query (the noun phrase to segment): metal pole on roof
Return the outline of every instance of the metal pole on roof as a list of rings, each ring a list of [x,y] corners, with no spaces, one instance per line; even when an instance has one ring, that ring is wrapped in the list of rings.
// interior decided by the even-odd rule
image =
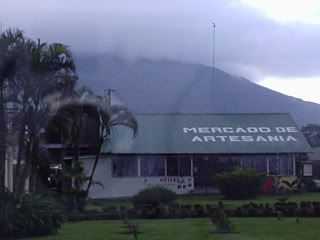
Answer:
[[[215,78],[215,26],[216,26],[214,22],[211,24],[213,24],[212,41],[212,110],[213,114],[215,112],[214,103],[214,94]]]
[[[110,107],[111,105],[111,96],[112,98],[111,93],[114,92],[116,91],[114,89],[105,89],[104,92],[106,99]]]

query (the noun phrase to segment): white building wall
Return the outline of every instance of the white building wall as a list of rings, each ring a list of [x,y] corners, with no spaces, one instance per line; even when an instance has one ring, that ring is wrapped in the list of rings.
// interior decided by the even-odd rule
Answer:
[[[166,176],[158,177],[112,177],[112,161],[110,157],[102,157],[99,161],[97,166],[93,180],[99,182],[103,184],[103,188],[98,185],[93,185],[90,190],[89,195],[90,198],[108,198],[129,197],[134,195],[141,190],[151,186],[157,185],[161,185],[169,189],[174,191],[178,194],[188,194],[194,187],[194,182],[193,177],[164,177]],[[81,160],[87,176],[89,176],[94,162],[94,158],[88,158]],[[182,184],[183,181],[186,184]],[[181,186],[187,186],[184,188]]]

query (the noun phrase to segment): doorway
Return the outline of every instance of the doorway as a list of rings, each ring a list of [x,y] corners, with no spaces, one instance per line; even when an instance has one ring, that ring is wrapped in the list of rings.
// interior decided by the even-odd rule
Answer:
[[[195,189],[201,189],[216,188],[214,177],[217,173],[222,173],[220,172],[232,170],[237,163],[235,160],[228,156],[206,155],[194,155],[193,160],[193,172]]]

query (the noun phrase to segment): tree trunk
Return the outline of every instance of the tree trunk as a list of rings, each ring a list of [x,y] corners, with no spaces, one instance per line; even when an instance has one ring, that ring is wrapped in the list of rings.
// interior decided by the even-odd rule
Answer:
[[[38,188],[38,177],[39,151],[39,141],[35,135],[33,134],[31,134],[30,139],[31,144],[30,145],[31,149],[28,151],[30,151],[30,155],[28,156],[26,156],[26,162],[27,162],[29,166],[30,186],[30,192],[34,192],[33,193],[37,192]]]
[[[22,193],[23,193],[26,191],[25,187],[26,185],[26,181],[29,176],[30,169],[29,171],[30,165],[27,160],[28,159],[30,158],[30,154],[31,154],[29,150],[31,148],[27,145],[26,144],[24,151],[24,162],[23,166],[22,171],[20,169],[19,178],[18,180],[17,178],[18,184],[18,191],[16,192],[17,196],[19,196],[20,197]],[[30,190],[30,178],[29,180],[29,189],[27,189],[29,192]]]
[[[16,163],[15,174],[14,188],[14,192],[18,197],[23,191],[23,186],[22,181],[23,183],[24,179],[22,176],[21,169],[21,162],[23,154],[24,148],[24,137],[25,133],[24,120],[21,124],[19,131],[18,142],[17,165]]]
[[[5,170],[6,152],[6,123],[4,95],[4,83],[3,79],[0,79],[0,192],[4,192],[5,188]]]
[[[75,138],[73,142],[74,142],[73,149],[74,147],[74,157],[73,155],[71,166],[72,164],[72,168],[74,168],[74,164],[79,161],[80,161],[80,139],[80,131],[81,127],[77,127],[76,130]],[[73,211],[77,211],[79,208],[79,204],[78,206],[79,200],[78,202],[79,195],[77,194],[77,190],[79,190],[78,183],[78,179],[75,177],[73,177],[72,180],[72,190],[74,191],[73,194]],[[79,118],[76,120],[79,121]],[[79,126],[78,123],[77,126]]]
[[[94,165],[93,166],[89,180],[89,181],[86,191],[88,196],[90,188],[92,184],[93,178],[97,164],[99,160],[102,146],[104,141],[103,142],[103,137],[100,137],[96,152]]]

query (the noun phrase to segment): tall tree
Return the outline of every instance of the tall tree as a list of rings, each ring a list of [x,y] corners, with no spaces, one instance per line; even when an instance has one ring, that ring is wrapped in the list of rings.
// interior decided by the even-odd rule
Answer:
[[[19,55],[21,48],[25,41],[22,31],[15,29],[9,29],[0,34],[0,192],[4,190],[5,185],[4,184],[6,153],[7,126],[6,119],[7,114],[5,110],[7,103],[6,95],[8,95],[8,86],[12,85],[12,81],[14,81],[14,78],[18,64],[19,59]]]
[[[52,95],[59,93],[60,98],[68,97],[73,92],[77,78],[76,69],[73,57],[68,47],[60,43],[49,44],[40,42],[40,39],[36,42],[24,36],[23,31],[16,29],[9,29],[4,32],[0,33],[0,191],[4,191],[4,183],[6,152],[9,136],[13,142],[15,141],[17,156],[16,155],[17,162],[14,188],[17,192],[21,192],[24,184],[24,179],[27,173],[33,177],[31,183],[35,187],[36,177],[36,172],[39,165],[41,136],[44,131],[48,117],[47,99]],[[14,121],[7,124],[7,113],[5,109],[9,102],[14,103],[18,111],[14,115]],[[8,136],[7,133],[9,125],[14,127]],[[21,173],[21,164],[23,158],[25,162],[23,170]],[[10,136],[16,136],[16,139]]]
[[[93,177],[98,163],[103,145],[107,143],[107,139],[110,137],[111,127],[118,125],[122,125],[131,128],[133,131],[133,137],[135,137],[137,133],[138,129],[138,124],[136,120],[132,114],[128,110],[125,106],[114,105],[107,107],[104,103],[103,105],[100,99],[99,103],[95,107],[99,117],[99,127],[100,127],[99,131],[98,142],[95,155],[95,160],[91,172],[87,189],[87,195],[89,192],[90,188],[93,181]]]
[[[48,119],[48,104],[47,99],[54,93],[58,94],[60,98],[65,98],[73,93],[77,78],[76,69],[73,57],[68,47],[60,43],[46,44],[48,43],[41,43],[39,39],[30,46],[30,68],[27,77],[23,78],[20,91],[21,108],[20,135],[23,139],[24,156],[26,167],[22,173],[20,173],[20,162],[21,156],[18,158],[17,175],[23,180],[28,172],[30,176],[30,183],[31,191],[36,191],[37,185],[37,170],[40,164],[40,145],[42,138]],[[24,181],[20,181],[20,185],[17,186],[17,190],[20,191]]]
[[[314,124],[309,124],[309,125],[302,127],[301,132],[303,133],[307,140],[309,144],[313,147],[319,147],[320,145],[320,125]]]
[[[89,180],[86,191],[88,193],[93,182],[94,175],[100,156],[103,144],[107,144],[107,140],[110,136],[110,131],[113,126],[118,125],[122,125],[131,128],[133,131],[133,137],[136,136],[138,129],[138,125],[136,120],[127,107],[123,106],[115,105],[110,106],[102,97],[95,96],[85,91],[82,96],[78,96],[68,100],[69,101],[63,101],[58,104],[55,104],[52,110],[53,114],[52,123],[54,125],[59,129],[63,136],[65,145],[70,145],[71,143],[72,148],[79,148],[79,140],[80,132],[84,130],[83,125],[83,121],[87,121],[89,116],[94,119],[99,129],[96,138],[97,139],[94,146],[95,157],[89,178]],[[79,161],[79,152],[75,150],[74,161]]]

